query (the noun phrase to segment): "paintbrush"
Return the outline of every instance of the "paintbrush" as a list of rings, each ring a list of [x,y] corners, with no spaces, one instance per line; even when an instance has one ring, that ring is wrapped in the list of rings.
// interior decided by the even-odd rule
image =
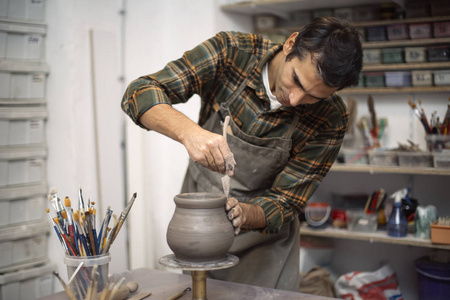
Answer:
[[[93,236],[91,220],[91,215],[89,211],[86,211],[85,215],[84,217],[80,219],[81,226],[84,226],[85,231],[86,235],[87,242],[90,247],[90,250],[93,255],[96,255],[95,242]]]
[[[426,119],[419,109],[415,103],[411,101],[411,97],[409,97],[409,101],[408,102],[414,113],[419,119],[423,126],[426,132],[427,133],[431,133],[431,130]]]
[[[84,201],[82,195],[82,191],[81,186],[79,186],[78,197],[79,202],[78,205],[79,206],[78,209],[80,212],[80,216],[83,217],[85,213],[85,208]]]
[[[74,220],[78,230],[80,239],[86,253],[86,255],[91,255],[89,249],[89,248],[87,245],[86,238],[83,226],[82,225],[80,219],[80,214],[77,210],[75,213],[74,211]]]
[[[69,235],[72,239],[74,244],[78,251],[79,251],[78,246],[77,237],[74,230],[73,217],[73,211],[72,211],[70,198],[67,196],[66,195],[64,202],[65,206],[65,210],[68,218],[68,227]]]
[[[66,235],[61,228],[59,224],[59,220],[56,216],[54,219],[56,226],[56,227],[59,231],[62,238],[67,246],[67,247],[69,251],[68,251],[70,255],[75,256],[77,255],[77,253],[72,245],[70,241],[67,237]]]
[[[103,250],[104,242],[107,232],[108,225],[110,221],[111,216],[113,212],[110,207],[109,205],[107,208],[107,211],[103,220],[102,225],[100,230],[98,239],[99,247],[98,246],[100,254]]]
[[[104,248],[103,249],[102,253],[108,253],[110,247],[112,242],[112,239],[116,232],[118,223],[118,219],[116,215],[114,213],[112,216],[114,221],[114,225],[111,231],[107,237]]]
[[[377,119],[376,112],[374,107],[374,103],[373,99],[371,95],[369,95],[368,98],[368,106],[371,118],[371,122],[372,128],[371,133],[373,138],[378,138],[378,134]]]
[[[47,214],[51,224],[53,227],[57,235],[59,240],[66,253],[68,253],[69,252],[67,246],[63,240],[57,227],[56,228],[56,224],[53,219],[50,213],[50,209],[46,209]]]
[[[118,233],[123,225],[124,222],[128,215],[131,208],[134,203],[137,196],[137,193],[134,193],[131,198],[124,210],[121,214],[119,218],[119,220],[116,231],[115,232],[113,238],[112,236],[111,244],[113,243],[118,234]]]
[[[53,271],[53,274],[57,277],[64,289],[66,293],[70,300],[77,300],[75,296],[59,275],[59,273],[55,271]]]

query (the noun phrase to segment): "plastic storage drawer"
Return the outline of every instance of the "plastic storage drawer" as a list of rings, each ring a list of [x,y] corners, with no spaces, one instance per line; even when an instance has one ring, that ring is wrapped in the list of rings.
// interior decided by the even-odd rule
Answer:
[[[390,25],[386,26],[387,35],[389,40],[402,40],[409,39],[408,25],[406,24],[392,24],[394,25]]]
[[[434,22],[433,25],[433,29],[434,37],[437,38],[446,37],[450,37],[450,22],[448,21],[444,22]]]
[[[445,61],[449,61],[450,59],[450,47],[448,46],[434,46],[432,47],[428,47],[427,50],[428,61],[432,62]]]
[[[46,179],[46,149],[40,147],[18,148],[11,149],[0,149],[0,188],[29,185],[30,184],[36,184],[45,183]]]
[[[413,24],[409,24],[409,34],[411,39],[420,39],[431,38],[432,36],[432,28],[431,23],[411,23]]]
[[[370,165],[385,166],[398,166],[399,164],[398,153],[395,151],[385,151],[371,150],[373,151],[368,151],[369,161]]]
[[[400,87],[411,86],[411,72],[385,72],[385,76],[386,84],[387,87]]]
[[[4,21],[0,21],[0,59],[17,60],[32,62],[40,62],[44,60],[44,53],[46,26],[41,25],[26,23],[9,23]]]
[[[450,70],[442,70],[440,71],[434,71],[434,84],[438,86],[443,85],[450,85]]]
[[[45,145],[46,140],[45,137],[45,129],[47,114],[45,107],[0,107],[0,149],[7,147],[16,146]]]
[[[43,21],[45,16],[45,0],[2,0],[0,3],[0,17],[23,20],[34,21]]]
[[[363,63],[364,65],[369,64],[380,64],[382,63],[381,54],[381,50],[379,49],[363,49]]]
[[[404,48],[405,56],[405,60],[408,64],[409,63],[426,62],[427,58],[426,57],[426,48],[424,47],[406,47]]]
[[[365,86],[368,87],[384,87],[385,85],[385,80],[384,73],[382,72],[368,72],[366,73],[365,74]]]
[[[15,226],[46,221],[45,217],[45,210],[48,205],[48,201],[45,195],[39,196],[33,196],[18,198],[9,197],[5,199],[0,199],[0,228]]]
[[[416,71],[412,71],[411,73],[412,81],[412,85],[415,86],[432,86],[433,84],[433,75],[432,71],[428,70],[418,70]]]
[[[432,153],[428,152],[398,152],[399,160],[399,166],[402,167],[420,168],[425,167],[433,167],[433,157]]]
[[[0,70],[0,101],[5,102],[9,101],[14,103],[22,103],[27,100],[33,103],[43,103],[46,101],[40,100],[45,98],[45,93],[46,73],[9,72]]]
[[[404,63],[404,49],[402,48],[384,48],[386,49],[382,49],[382,59],[383,63],[387,64],[396,63]]]
[[[52,263],[47,263],[42,265],[23,270],[2,274],[0,276],[0,300],[10,300],[14,299],[21,300],[32,300],[54,294],[55,276],[51,273],[58,268]]]
[[[367,41],[383,41],[387,40],[386,31],[385,27],[383,26],[375,26],[371,27],[367,27],[366,29],[366,33]]]
[[[24,225],[0,229],[0,273],[6,272],[10,272],[38,265],[48,261],[47,253],[48,251],[48,237],[50,229],[50,226],[48,222],[41,222],[43,223],[36,224]]]

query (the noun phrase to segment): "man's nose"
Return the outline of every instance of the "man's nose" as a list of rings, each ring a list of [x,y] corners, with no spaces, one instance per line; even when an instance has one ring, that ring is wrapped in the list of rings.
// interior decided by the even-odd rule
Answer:
[[[302,103],[305,98],[307,95],[305,92],[299,89],[300,90],[294,90],[290,92],[289,97],[290,105],[295,107],[296,106]]]

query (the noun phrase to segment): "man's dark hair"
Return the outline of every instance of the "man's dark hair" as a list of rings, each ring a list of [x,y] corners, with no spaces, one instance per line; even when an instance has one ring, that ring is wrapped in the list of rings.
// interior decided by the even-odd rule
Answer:
[[[312,60],[317,63],[318,75],[328,87],[336,87],[340,90],[347,87],[358,84],[359,78],[359,74],[362,68],[362,47],[360,39],[360,33],[350,24],[337,18],[331,17],[320,17],[314,19],[311,23],[302,28],[299,32],[294,44],[293,50],[286,58],[288,61],[297,56],[302,61],[310,52]]]

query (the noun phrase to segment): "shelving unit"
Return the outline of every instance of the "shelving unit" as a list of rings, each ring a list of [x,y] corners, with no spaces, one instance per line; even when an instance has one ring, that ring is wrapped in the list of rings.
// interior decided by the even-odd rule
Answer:
[[[351,231],[344,229],[329,227],[325,229],[316,229],[302,225],[299,232],[303,236],[311,236],[320,238],[335,239],[337,246],[334,250],[339,259],[334,258],[331,264],[337,268],[337,272],[347,272],[343,266],[347,263],[354,266],[353,261],[357,260],[362,263],[361,268],[365,267],[365,261],[369,261],[371,256],[377,259],[388,259],[392,256],[402,258],[395,262],[402,284],[406,284],[405,298],[417,299],[417,283],[412,261],[429,249],[450,250],[450,245],[433,244],[430,239],[419,239],[410,234],[404,238],[394,238],[387,235],[386,231],[380,230],[372,233]],[[442,190],[437,196],[442,200],[437,200],[432,197],[423,198],[423,202],[437,205],[442,203],[444,208],[448,208],[447,196],[441,194],[449,190],[445,183],[450,175],[450,169],[393,167],[370,165],[355,165],[335,163],[330,170],[330,179],[337,182],[322,183],[321,187],[323,194],[330,193],[348,192],[353,189],[346,186],[341,189],[339,185],[346,181],[361,177],[361,181],[371,187],[390,180],[386,177],[398,179],[401,184],[408,182],[416,183],[420,181],[420,186],[422,190],[431,180],[434,187],[438,185],[436,181],[443,184],[437,187]],[[240,2],[222,6],[222,10],[229,13],[245,15],[252,17],[258,15],[273,15],[285,20],[290,20],[292,11],[312,11],[318,9],[323,9],[364,6],[381,4],[377,1],[353,0],[334,1],[330,0],[263,0]],[[440,93],[447,95],[450,90],[450,85],[440,86],[371,87],[356,87],[348,88],[338,92],[341,96],[356,95],[356,99],[369,94],[399,95],[406,94],[428,93],[434,95]],[[368,64],[363,67],[363,72],[369,72],[429,70],[450,70],[450,61],[438,62],[405,63],[385,64]],[[362,45],[364,49],[406,47],[424,47],[450,44],[450,37],[444,38],[434,38],[381,41],[372,42],[364,41]],[[395,24],[428,23],[446,21],[450,21],[450,15],[433,17],[357,22],[352,23],[356,27],[386,26]],[[299,25],[293,26],[286,26],[261,30],[256,30],[255,33],[266,35],[281,35],[288,36],[299,29]],[[379,249],[386,248],[396,253],[374,253]],[[373,242],[386,245],[382,247],[372,247]],[[396,246],[408,246],[407,250],[395,247]],[[360,186],[354,187],[357,192],[362,190]],[[356,245],[348,241],[354,241],[361,242]],[[371,180],[378,182],[367,183]],[[354,186],[359,184],[353,181]]]
[[[301,235],[323,237],[340,239],[344,239],[357,240],[364,241],[372,243],[376,242],[410,246],[421,247],[450,250],[450,245],[436,244],[431,243],[431,241],[427,239],[421,239],[417,238],[410,234],[403,238],[397,238],[391,237],[387,235],[386,231],[377,231],[372,233],[364,232],[354,232],[343,229],[329,227],[325,229],[314,229],[304,225],[303,224],[300,228]]]

